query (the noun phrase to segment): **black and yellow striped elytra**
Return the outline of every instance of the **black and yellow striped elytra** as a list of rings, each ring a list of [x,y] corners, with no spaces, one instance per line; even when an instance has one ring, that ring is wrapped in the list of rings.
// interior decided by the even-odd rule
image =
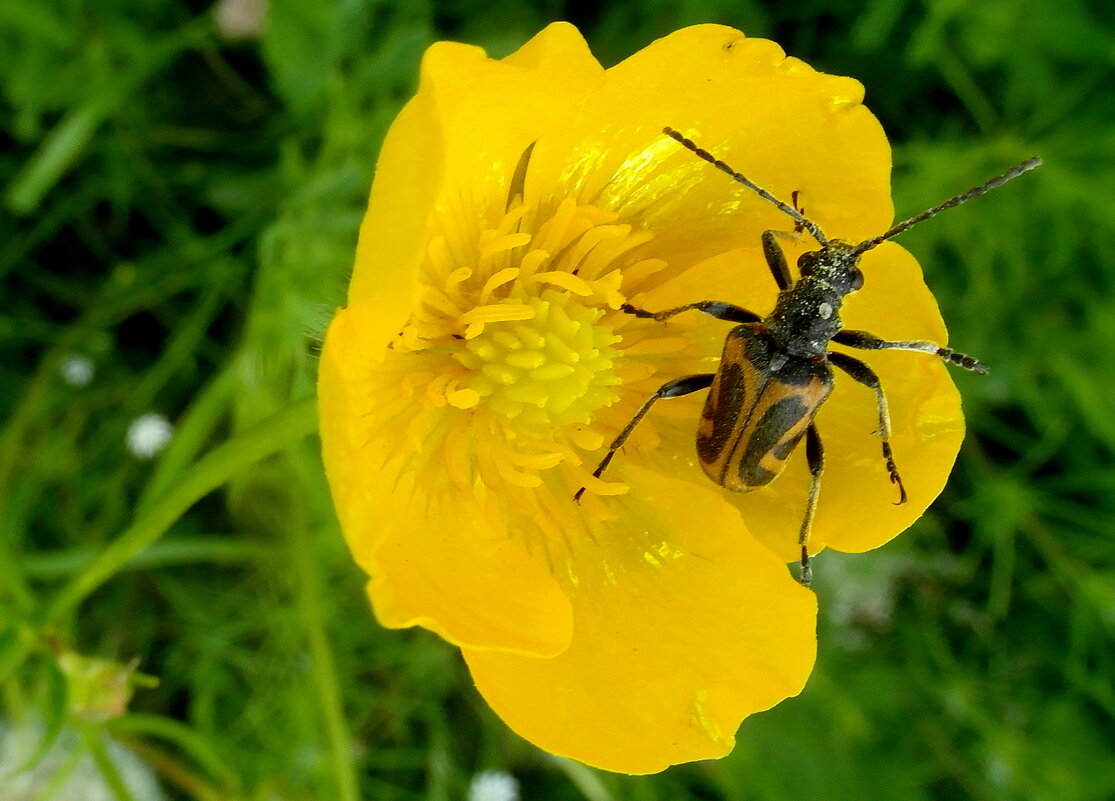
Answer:
[[[833,385],[832,371],[826,362],[814,359],[788,356],[760,323],[745,323],[734,328],[727,336],[718,372],[714,376],[699,423],[696,443],[699,461],[706,474],[718,484],[734,491],[744,492],[764,486],[780,474],[788,457],[805,433],[817,410],[831,392]]]
[[[672,128],[662,132],[786,213],[795,222],[794,232],[766,231],[761,238],[765,258],[780,292],[773,311],[765,317],[729,303],[705,300],[654,313],[625,303],[623,312],[661,322],[687,311],[697,311],[736,324],[727,335],[717,373],[685,376],[667,382],[645,401],[610,446],[593,475],[599,477],[655,402],[709,389],[697,432],[696,444],[699,463],[711,480],[730,490],[744,493],[767,485],[781,473],[792,453],[804,437],[811,485],[798,538],[801,555],[800,581],[808,587],[812,577],[808,542],[824,467],[823,445],[813,418],[833,389],[834,367],[875,392],[883,460],[902,504],[908,499],[890,445],[890,421],[886,398],[877,375],[867,364],[846,354],[828,351],[830,342],[864,350],[904,350],[936,355],[951,364],[982,374],[988,369],[975,359],[928,341],[888,341],[864,331],[843,329],[839,314],[845,297],[863,287],[864,277],[858,266],[862,254],[924,220],[993,189],[1042,163],[1040,159],[1029,159],[1001,175],[898,224],[882,234],[856,244],[829,238],[796,208],[781,201]],[[792,277],[777,239],[807,234],[821,246],[798,257],[798,279]],[[574,496],[578,501],[585,490],[583,486]]]

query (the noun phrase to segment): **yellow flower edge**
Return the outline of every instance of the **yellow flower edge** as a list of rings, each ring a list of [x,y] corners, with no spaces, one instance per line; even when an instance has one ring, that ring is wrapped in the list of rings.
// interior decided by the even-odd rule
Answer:
[[[660,325],[618,311],[625,300],[653,310],[702,299],[729,300],[766,314],[776,291],[757,244],[763,229],[788,229],[786,217],[660,134],[665,124],[679,129],[782,198],[793,194],[830,237],[862,240],[890,223],[889,148],[855,81],[817,73],[773,45],[712,24],[679,30],[604,72],[574,28],[559,22],[502,62],[474,48],[439,42],[424,58],[420,88],[387,134],[361,236],[348,301],[326,333],[319,385],[324,460],[343,531],[358,563],[370,574],[369,597],[384,626],[425,626],[461,647],[481,693],[516,732],[547,749],[610,770],[640,774],[728,752],[741,719],[800,691],[815,659],[815,599],[787,573],[804,507],[806,481],[797,461],[765,491],[736,496],[708,481],[695,462],[694,437],[704,393],[657,404],[600,481],[590,475],[610,441],[657,386],[683,374],[714,371],[728,324],[693,313]],[[912,503],[893,508],[893,487],[876,485],[881,462],[871,392],[844,379],[819,418],[829,459],[812,549],[865,550],[888,540],[922,512],[944,483],[963,432],[955,391],[942,366],[920,354],[869,354],[891,398],[898,454]],[[890,244],[864,258],[867,287],[846,305],[846,324],[889,336],[945,336],[936,307],[911,257]]]
[[[788,579],[785,567],[741,528],[737,513],[710,488],[690,491],[684,506],[669,501],[679,490],[679,482],[637,467],[627,471],[632,491],[616,502],[623,514],[614,527],[597,531],[596,539],[636,524],[670,538],[645,551],[641,561],[616,557],[616,549],[586,541],[575,551],[583,570],[578,588],[571,593],[577,629],[570,647],[556,658],[540,659],[482,649],[462,649],[477,686],[493,709],[517,732],[546,750],[606,769],[631,774],[655,773],[679,762],[720,757],[731,751],[739,721],[800,692],[815,660],[815,595]]]

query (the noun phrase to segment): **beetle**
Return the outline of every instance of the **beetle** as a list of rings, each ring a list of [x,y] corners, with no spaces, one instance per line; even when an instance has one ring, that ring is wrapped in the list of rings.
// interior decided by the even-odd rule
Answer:
[[[876,397],[882,453],[891,482],[897,486],[900,505],[908,499],[890,444],[890,420],[886,398],[877,374],[863,361],[827,348],[831,342],[863,350],[904,350],[935,355],[949,364],[982,374],[989,370],[976,359],[927,340],[889,341],[865,331],[844,329],[839,314],[844,298],[863,287],[864,277],[858,265],[862,254],[937,214],[988,192],[1043,163],[1033,157],[992,179],[900,223],[881,234],[858,243],[828,238],[819,226],[792,205],[783,202],[669,126],[662,132],[787,214],[796,223],[794,232],[766,230],[761,238],[764,257],[780,292],[772,312],[765,317],[731,303],[704,300],[653,313],[624,303],[622,312],[662,322],[687,311],[697,311],[737,325],[728,332],[717,372],[684,376],[665,383],[642,404],[612,443],[593,474],[598,479],[656,401],[709,389],[697,431],[696,446],[699,462],[707,476],[730,491],[747,492],[767,485],[782,472],[787,460],[804,437],[811,486],[798,538],[801,553],[799,580],[807,588],[813,578],[808,546],[824,465],[824,449],[814,418],[834,386],[833,366],[872,390]],[[795,281],[777,239],[797,236],[806,231],[821,247],[801,255],[797,262],[799,276]],[[586,488],[582,486],[573,497],[578,502]]]

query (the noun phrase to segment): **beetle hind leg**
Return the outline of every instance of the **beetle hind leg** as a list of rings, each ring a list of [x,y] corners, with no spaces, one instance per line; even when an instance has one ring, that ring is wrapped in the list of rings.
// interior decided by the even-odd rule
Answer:
[[[811,479],[805,514],[799,534],[799,545],[801,550],[799,581],[805,587],[809,587],[813,577],[811,558],[808,551],[809,539],[819,495],[820,481],[824,466],[824,449],[816,424],[810,423],[806,435],[806,453]]]

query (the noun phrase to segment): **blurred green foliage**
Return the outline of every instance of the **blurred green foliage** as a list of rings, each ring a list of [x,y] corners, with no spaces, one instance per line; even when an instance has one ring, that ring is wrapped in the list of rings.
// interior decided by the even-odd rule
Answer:
[[[529,799],[978,799],[1101,801],[1115,797],[1115,310],[1115,28],[1111,4],[1081,0],[798,0],[618,0],[599,7],[549,0],[273,0],[265,27],[236,42],[221,35],[206,4],[183,0],[5,0],[0,5],[0,697],[6,727],[35,726],[45,747],[75,727],[117,799],[131,796],[104,742],[128,743],[178,799],[459,799],[478,770],[510,770]],[[552,19],[575,21],[606,66],[681,25],[715,20],[774,40],[821,70],[859,77],[895,145],[898,213],[918,211],[1028,155],[1042,154],[1047,165],[1020,185],[914,230],[904,241],[920,258],[959,346],[994,366],[988,379],[958,375],[972,429],[950,488],[914,530],[877,553],[820,560],[821,658],[804,696],[745,722],[731,757],[643,778],[613,776],[549,758],[512,736],[474,693],[454,650],[423,631],[385,632],[376,627],[334,520],[313,441],[315,348],[332,308],[340,303],[378,147],[388,123],[414,88],[419,57],[429,42],[450,37],[506,55]],[[123,717],[78,715],[71,701],[92,692],[62,668],[79,654],[117,661],[124,689],[133,657],[159,686],[139,688]],[[153,410],[173,420],[177,433],[156,461],[142,462],[124,448],[130,421]],[[93,362],[92,381],[68,383],[59,372],[75,355]]]

